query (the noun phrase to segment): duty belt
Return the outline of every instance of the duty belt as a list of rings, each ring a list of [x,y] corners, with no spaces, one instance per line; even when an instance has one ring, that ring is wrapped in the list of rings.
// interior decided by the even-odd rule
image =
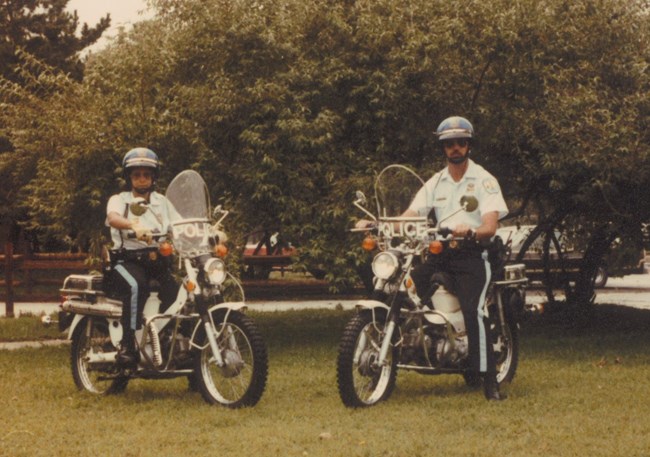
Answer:
[[[452,240],[448,242],[447,247],[444,252],[448,255],[457,258],[480,258],[485,251],[485,246],[478,242],[471,240]]]
[[[147,249],[131,250],[127,250],[123,249],[119,250],[113,250],[110,252],[111,258],[114,262],[124,261],[139,262],[152,262],[157,261],[160,257],[159,253],[157,248],[145,248]]]

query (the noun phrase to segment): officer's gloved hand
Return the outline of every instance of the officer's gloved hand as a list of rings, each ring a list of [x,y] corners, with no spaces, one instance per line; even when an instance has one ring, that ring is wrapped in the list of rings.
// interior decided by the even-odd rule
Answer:
[[[153,239],[152,237],[152,233],[151,229],[145,227],[137,222],[132,225],[131,229],[135,232],[136,239],[146,242],[147,244],[151,244]]]
[[[221,227],[216,224],[215,224],[210,227],[211,234],[212,236],[217,238],[218,242],[218,243],[222,244],[226,242],[228,239],[228,235],[227,237],[226,233],[221,230]]]

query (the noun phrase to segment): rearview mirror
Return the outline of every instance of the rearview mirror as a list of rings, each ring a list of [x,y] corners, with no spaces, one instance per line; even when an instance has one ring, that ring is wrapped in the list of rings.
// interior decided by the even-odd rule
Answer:
[[[229,211],[224,209],[223,209],[222,205],[217,205],[214,209],[212,213],[214,219],[217,219],[215,226],[219,227],[221,223],[229,213]]]
[[[470,196],[466,195],[461,197],[460,202],[461,205],[466,212],[471,212],[475,211],[478,207],[478,201],[476,197],[474,196]]]
[[[138,217],[143,215],[148,209],[148,204],[145,199],[141,198],[137,198],[135,201],[130,204],[129,205],[129,210],[133,215]]]

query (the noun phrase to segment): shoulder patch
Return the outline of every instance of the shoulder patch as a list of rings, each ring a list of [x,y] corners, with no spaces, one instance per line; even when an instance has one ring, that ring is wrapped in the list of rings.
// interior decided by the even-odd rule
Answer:
[[[499,192],[499,187],[498,183],[495,178],[490,177],[483,180],[483,186],[487,193],[494,194]]]

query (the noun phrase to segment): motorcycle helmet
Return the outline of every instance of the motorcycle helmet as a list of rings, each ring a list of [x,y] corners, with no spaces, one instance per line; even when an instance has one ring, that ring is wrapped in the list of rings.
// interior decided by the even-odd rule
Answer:
[[[132,149],[126,153],[122,161],[123,175],[129,190],[131,189],[131,185],[130,172],[135,168],[143,167],[152,169],[153,173],[153,178],[151,187],[148,189],[142,189],[142,191],[152,191],[156,180],[159,174],[160,162],[156,153],[148,148],[139,147]]]
[[[474,130],[472,124],[465,118],[458,116],[453,116],[447,118],[441,122],[437,129],[436,134],[440,142],[447,139],[468,138],[471,141],[474,135]]]
[[[460,164],[466,161],[469,157],[471,153],[471,147],[474,134],[474,130],[472,124],[465,118],[458,116],[453,116],[447,118],[441,122],[436,131],[441,151],[444,155],[444,142],[447,140],[457,139],[455,140],[466,139],[469,146],[468,152],[464,156],[447,157],[447,160],[451,163]]]

